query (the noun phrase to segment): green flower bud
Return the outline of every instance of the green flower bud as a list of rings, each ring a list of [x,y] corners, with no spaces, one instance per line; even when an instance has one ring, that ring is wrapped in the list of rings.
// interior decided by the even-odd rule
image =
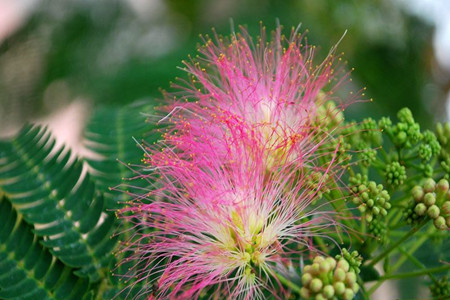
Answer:
[[[346,271],[341,268],[340,269],[338,264],[338,269],[337,267],[334,273],[334,280],[337,281],[341,281],[343,282],[345,280],[346,276]]]
[[[367,201],[367,200],[371,201],[369,200],[369,196],[367,192],[363,192],[362,194],[361,192],[361,197],[362,199]]]
[[[307,288],[303,287],[302,287],[300,291],[301,298],[304,299],[309,299],[311,296],[310,292]]]
[[[421,186],[414,186],[413,190],[412,188],[412,193],[413,197],[416,202],[421,202],[421,201],[423,198],[424,194],[423,190]]]
[[[311,274],[316,275],[320,273],[320,265],[317,263],[313,263],[311,266]]]
[[[345,289],[345,291],[343,295],[343,299],[346,300],[352,300],[354,297],[355,296],[353,290],[351,289],[347,289],[349,288]]]
[[[323,274],[323,272],[328,272],[331,268],[329,263],[325,260],[321,262],[320,265],[320,270]]]
[[[354,284],[352,287],[353,292],[356,294],[359,290],[359,285],[358,284]]]
[[[337,281],[338,282],[334,282],[333,286],[335,290],[336,295],[342,295],[345,291],[345,284],[343,282]]]
[[[414,119],[411,110],[408,108],[404,107],[398,111],[397,116],[400,121],[405,123],[410,124],[414,123]]]
[[[313,278],[311,274],[309,273],[304,273],[301,278],[301,279],[303,286],[308,286],[312,279]]]
[[[437,229],[441,230],[445,230],[447,228],[446,223],[446,219],[445,221],[444,217],[440,216],[438,217],[434,220],[434,224]]]
[[[439,216],[440,212],[439,208],[435,205],[432,205],[432,206],[428,208],[427,213],[430,218],[435,219]]]
[[[422,203],[418,203],[415,208],[414,210],[417,215],[422,216],[424,215],[427,210],[427,207]]]
[[[436,202],[436,198],[434,194],[434,193],[429,192],[425,194],[424,199],[423,199],[425,204],[428,206],[432,206]]]
[[[379,126],[381,130],[385,130],[391,127],[392,126],[392,122],[389,117],[383,117],[379,120],[378,125]]]
[[[326,259],[323,258],[325,257],[323,257],[319,255],[320,256],[315,256],[313,260],[314,263],[318,263],[319,264]]]
[[[325,296],[321,294],[317,294],[315,297],[315,300],[326,300]]]
[[[448,217],[446,217],[446,223],[447,227],[449,227],[450,229],[450,216]]]
[[[350,286],[354,284],[355,283],[356,283],[357,278],[355,273],[353,272],[347,272],[346,274],[345,283],[346,283]]]
[[[335,290],[332,285],[327,285],[323,288],[323,293],[324,295],[327,299],[331,299],[334,295],[335,294]]]
[[[322,281],[318,278],[315,278],[311,281],[310,286],[310,290],[314,292],[315,293],[319,292],[322,289],[323,285]]]
[[[344,259],[341,259],[337,264],[337,268],[339,268],[345,271],[346,272],[348,272],[349,268],[350,267],[348,262]]]
[[[397,135],[397,142],[398,144],[402,144],[406,141],[407,137],[407,135],[404,131],[400,131]]]
[[[442,206],[441,208],[442,214],[443,212],[444,216],[446,216],[450,215],[450,201],[445,201]]]
[[[336,263],[337,264],[335,259],[331,257],[327,257],[326,260],[329,264],[332,270],[333,269],[336,267]]]
[[[441,179],[437,184],[437,190],[443,194],[447,192],[449,189],[449,182],[445,179]]]
[[[367,206],[372,208],[374,205],[374,200],[370,199],[367,201]]]
[[[434,180],[431,178],[427,178],[429,179],[426,179],[423,185],[423,188],[424,192],[429,193],[434,192],[436,184]]]
[[[372,210],[374,215],[378,215],[380,213],[380,209],[377,207],[373,207],[373,209]]]
[[[311,273],[311,265],[306,265],[303,269],[303,273]]]
[[[358,210],[362,213],[364,213],[367,209],[366,204],[362,204],[358,206]]]

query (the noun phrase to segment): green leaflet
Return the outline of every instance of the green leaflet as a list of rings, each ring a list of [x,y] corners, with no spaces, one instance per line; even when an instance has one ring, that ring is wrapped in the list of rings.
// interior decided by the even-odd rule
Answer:
[[[140,164],[144,151],[136,144],[135,140],[141,143],[144,139],[146,144],[150,144],[157,140],[159,136],[154,130],[155,126],[146,122],[146,115],[151,115],[154,111],[153,105],[139,103],[122,107],[101,107],[95,111],[88,124],[84,133],[85,143],[86,147],[95,153],[98,157],[85,159],[92,170],[91,174],[95,178],[97,185],[101,186],[105,191],[106,207],[116,209],[122,201],[128,200],[125,193],[116,191],[107,191],[111,188],[114,188],[123,183],[124,179],[129,178],[135,175],[131,169],[133,164]],[[135,180],[132,185],[137,185]],[[127,163],[130,167],[122,163]]]
[[[150,144],[156,141],[159,136],[155,129],[155,125],[147,122],[148,116],[153,114],[154,106],[146,103],[137,103],[123,107],[110,107],[104,106],[97,109],[92,116],[87,125],[84,134],[84,143],[86,147],[96,154],[96,158],[86,158],[92,177],[96,180],[96,184],[105,191],[106,207],[110,209],[117,209],[124,202],[130,199],[125,192],[110,189],[122,184],[127,179],[137,175],[134,169],[140,169],[134,165],[140,165],[145,151],[135,142]],[[146,281],[136,282],[134,275],[127,274],[130,263],[124,263],[128,254],[121,252],[111,265],[111,268],[116,275],[127,277],[129,281],[125,282],[116,276],[110,276],[108,286],[103,295],[103,299],[140,299],[151,287],[145,287]],[[135,188],[145,188],[147,180],[133,180],[132,186],[120,187],[119,190],[127,190],[132,192]],[[126,236],[133,233],[135,229],[129,228],[127,224],[121,224],[122,239],[126,240]],[[115,268],[116,259],[123,262]]]
[[[0,199],[0,220],[2,220],[2,225],[0,228],[0,299],[31,299],[40,299],[44,300],[49,299],[71,299],[76,300],[81,299],[85,300],[93,298],[93,292],[88,280],[74,276],[71,268],[65,266],[57,259],[52,256],[48,251],[39,244],[37,236],[32,234],[30,226],[22,221],[6,198]]]
[[[151,144],[159,136],[154,130],[155,126],[145,122],[147,117],[140,113],[151,114],[154,108],[148,105],[134,105],[125,107],[102,107],[95,111],[84,132],[85,144],[94,154],[92,159],[81,160],[74,157],[66,147],[56,147],[54,139],[48,130],[40,126],[26,125],[13,139],[0,141],[0,195],[5,195],[0,205],[0,299],[106,299],[125,299],[129,297],[138,297],[151,288],[138,281],[133,285],[135,278],[128,282],[121,281],[110,273],[125,275],[130,263],[115,266],[116,262],[124,260],[124,252],[114,259],[113,253],[118,250],[117,236],[112,235],[128,227],[116,220],[113,212],[129,196],[122,192],[108,190],[121,184],[124,178],[133,177],[134,171],[120,162],[140,163],[144,152],[133,139]],[[133,235],[133,229],[128,228],[128,233]],[[148,183],[143,179],[142,186]],[[133,183],[138,189],[140,184]]]
[[[40,242],[55,256],[67,265],[74,268],[79,268],[77,274],[81,276],[89,276],[91,281],[96,281],[103,277],[102,268],[107,266],[111,259],[111,249],[116,245],[116,239],[109,239],[113,231],[114,217],[105,210],[102,194],[97,191],[88,173],[82,174],[83,167],[81,162],[71,157],[71,153],[63,147],[58,149],[54,147],[55,141],[45,128],[38,126],[26,125],[15,138],[10,141],[0,143],[0,188],[10,200],[14,208],[23,215],[25,221],[34,226],[34,233],[44,239]]]

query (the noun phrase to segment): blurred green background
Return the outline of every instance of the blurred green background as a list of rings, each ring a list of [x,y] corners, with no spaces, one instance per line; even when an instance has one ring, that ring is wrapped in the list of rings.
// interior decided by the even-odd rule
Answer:
[[[348,31],[338,50],[344,51],[349,67],[354,67],[353,77],[355,89],[367,86],[367,98],[374,98],[374,104],[355,106],[356,115],[381,114],[392,114],[405,105],[409,106],[422,122],[428,122],[434,117],[445,118],[445,96],[448,91],[449,74],[442,71],[435,59],[432,44],[432,27],[419,18],[410,14],[396,0],[349,0],[337,1],[315,0],[288,0],[284,1],[266,0],[194,0],[190,1],[176,0],[70,0],[60,1],[4,0],[3,9],[9,4],[27,2],[26,14],[19,14],[20,26],[0,43],[0,113],[2,126],[14,127],[35,116],[45,114],[75,99],[84,99],[92,103],[113,103],[122,104],[148,97],[160,97],[159,88],[167,88],[171,79],[184,73],[176,68],[189,53],[194,54],[199,41],[198,34],[211,32],[211,27],[224,34],[230,33],[230,17],[237,24],[246,24],[251,33],[257,33],[260,20],[270,29],[275,28],[277,17],[286,28],[302,23],[302,29],[309,29],[309,42],[320,46],[322,55],[340,39],[344,32]]]
[[[355,105],[350,110],[351,118],[360,119],[369,116],[394,115],[398,109],[408,106],[425,127],[430,127],[433,121],[446,119],[446,100],[450,85],[450,72],[440,65],[433,49],[433,26],[417,16],[411,14],[401,0],[347,0],[337,1],[315,0],[190,0],[40,0],[2,0],[0,7],[0,135],[10,134],[25,122],[43,118],[77,101],[81,101],[89,108],[101,104],[121,105],[138,100],[161,99],[160,88],[167,89],[176,76],[185,76],[177,67],[188,54],[195,54],[200,33],[210,33],[213,26],[221,34],[230,34],[230,17],[236,25],[245,24],[252,35],[258,34],[260,20],[271,30],[275,28],[277,19],[287,28],[302,23],[302,30],[309,29],[308,40],[319,47],[323,56],[337,43],[347,29],[347,33],[338,49],[344,52],[349,68],[356,68],[352,74],[354,91],[367,86],[366,99],[373,98],[375,102]],[[416,299],[417,293],[408,281],[406,288],[396,292],[400,299]]]

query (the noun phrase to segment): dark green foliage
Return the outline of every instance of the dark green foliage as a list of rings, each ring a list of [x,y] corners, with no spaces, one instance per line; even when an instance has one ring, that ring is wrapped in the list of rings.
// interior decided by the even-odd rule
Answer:
[[[133,176],[132,166],[138,164],[143,156],[143,151],[135,141],[141,142],[144,138],[148,144],[156,140],[157,136],[155,133],[150,134],[152,126],[146,123],[147,116],[152,114],[155,109],[151,106],[142,103],[119,108],[111,107],[103,107],[96,110],[87,127],[84,134],[86,147],[95,153],[100,157],[90,158],[86,159],[89,165],[92,169],[92,175],[96,180],[97,184],[104,190],[109,192],[105,194],[107,200],[106,205],[107,209],[117,208],[120,201],[124,201],[126,196],[123,192],[113,191],[108,190],[117,186],[122,183],[125,178],[129,178]]]
[[[88,276],[94,281],[99,279],[101,275],[101,268],[106,266],[110,259],[111,251],[115,244],[115,240],[110,238],[113,229],[112,224],[114,220],[113,215],[105,213],[103,196],[96,189],[88,174],[83,174],[83,166],[80,161],[71,157],[71,152],[63,147],[55,148],[55,141],[45,128],[37,126],[25,126],[21,132],[12,140],[1,144],[2,159],[0,163],[0,187],[9,199],[16,210],[23,215],[25,221],[34,226],[34,232],[44,239],[40,242],[50,250],[52,254],[71,267],[80,268],[76,273],[82,276]]]
[[[45,248],[40,245],[38,237],[32,233],[31,227],[23,222],[11,205],[7,198],[3,197],[0,201],[0,218],[2,222],[0,229],[0,299],[39,299],[43,300],[50,299],[71,299],[75,300],[82,299],[92,299],[93,294],[88,280],[74,276],[72,269],[66,266],[60,261],[52,256]]]
[[[364,264],[361,268],[361,272],[360,275],[362,279],[364,282],[368,282],[378,280],[378,279],[380,276],[379,272],[372,266],[364,266]]]
[[[122,202],[129,199],[126,193],[109,189],[119,185],[126,178],[134,176],[132,168],[136,169],[145,151],[135,142],[153,143],[159,135],[146,121],[154,110],[152,103],[142,103],[123,107],[101,107],[94,111],[84,132],[85,144],[92,153],[92,158],[84,160],[77,158],[65,147],[58,147],[50,132],[41,126],[26,125],[13,139],[0,141],[0,193],[4,198],[0,204],[0,299],[112,299],[140,298],[143,291],[148,291],[150,287],[119,280],[131,265],[125,264],[115,267],[118,260],[123,260],[125,253],[115,258],[118,246],[116,233],[124,229],[114,216],[114,211]],[[132,163],[126,165],[120,162]]]

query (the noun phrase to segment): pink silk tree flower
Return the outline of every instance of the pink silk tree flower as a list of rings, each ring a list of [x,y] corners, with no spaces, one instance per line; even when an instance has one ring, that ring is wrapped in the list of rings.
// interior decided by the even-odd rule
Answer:
[[[132,262],[134,266],[126,276],[135,279],[134,284],[145,285],[143,293],[148,292],[151,299],[196,299],[203,297],[214,299],[264,299],[269,295],[278,299],[286,299],[291,292],[280,284],[277,274],[287,274],[290,266],[298,264],[303,253],[314,249],[313,237],[319,237],[333,240],[332,235],[340,227],[339,214],[326,203],[312,206],[325,176],[333,170],[333,160],[324,168],[315,188],[304,183],[311,170],[294,168],[287,164],[277,165],[277,172],[268,174],[264,161],[264,151],[259,147],[250,147],[246,143],[255,142],[250,139],[234,140],[235,151],[217,154],[216,149],[228,148],[219,146],[220,141],[202,141],[195,156],[170,150],[160,152],[158,148],[147,154],[153,171],[149,176],[154,185],[145,195],[140,195],[119,213],[120,217],[135,225],[135,234],[121,252],[134,253],[124,263]],[[196,156],[208,157],[201,163],[196,163]]]
[[[307,45],[306,39],[293,28],[289,38],[282,35],[280,26],[273,34],[270,42],[267,36],[263,26],[260,37],[255,41],[248,35],[245,29],[226,38],[215,35],[213,39],[206,36],[204,45],[199,48],[200,56],[185,63],[185,70],[189,73],[190,81],[184,81],[174,86],[178,91],[165,95],[170,104],[164,108],[169,114],[164,120],[168,119],[176,125],[168,129],[168,134],[175,132],[181,133],[178,138],[194,136],[201,140],[209,135],[222,138],[226,135],[234,135],[229,126],[236,127],[236,123],[245,123],[249,134],[256,136],[268,154],[265,164],[269,170],[277,160],[286,161],[298,159],[299,152],[309,152],[311,138],[305,137],[314,135],[316,140],[328,139],[342,121],[342,111],[346,105],[355,101],[356,95],[351,94],[344,104],[334,92],[348,80],[348,73],[340,77],[335,76],[342,70],[339,66],[340,57],[335,56],[335,47],[331,50],[324,60],[316,63],[314,58],[316,47]],[[331,101],[339,105],[328,105]]]

